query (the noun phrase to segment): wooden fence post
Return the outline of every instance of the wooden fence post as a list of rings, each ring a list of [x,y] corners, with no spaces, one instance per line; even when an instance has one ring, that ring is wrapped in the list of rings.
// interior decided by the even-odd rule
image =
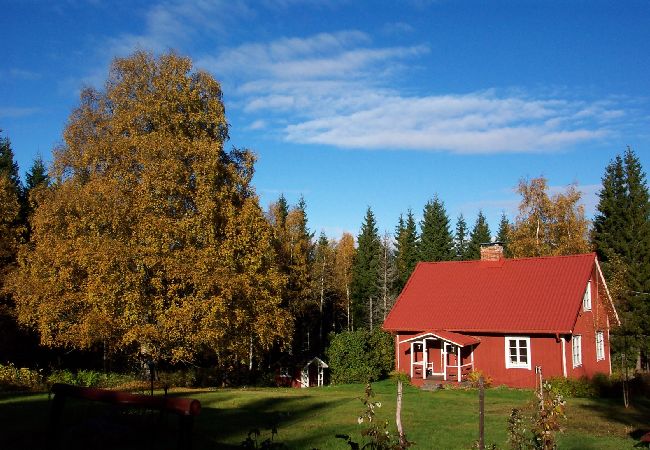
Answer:
[[[479,435],[478,448],[481,450],[485,450],[484,427],[484,380],[482,375],[478,380],[479,388]]]
[[[403,384],[402,380],[398,380],[397,385],[397,394],[396,417],[396,424],[398,432],[400,445],[404,445],[404,434],[402,425],[401,420],[402,398],[403,390]]]

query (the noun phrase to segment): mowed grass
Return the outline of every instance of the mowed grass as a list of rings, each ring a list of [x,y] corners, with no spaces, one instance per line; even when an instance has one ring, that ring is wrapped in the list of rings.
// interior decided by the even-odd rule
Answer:
[[[357,417],[364,408],[359,399],[363,394],[364,385],[345,385],[310,389],[258,388],[184,391],[172,394],[200,399],[203,408],[193,430],[194,449],[237,448],[252,429],[260,429],[260,441],[270,436],[269,426],[278,425],[276,440],[293,449],[348,449],[343,440],[335,438],[335,434],[348,434],[361,443],[360,432],[367,424],[357,425]],[[170,416],[161,422],[157,415],[139,413],[117,414],[105,406],[86,402],[71,402],[66,405],[60,435],[61,448],[175,448],[177,429],[175,417]],[[478,423],[478,395],[476,390],[447,390],[427,392],[406,386],[404,391],[402,419],[408,438],[417,444],[415,448],[430,449],[469,449],[477,437]],[[629,435],[638,435],[640,430],[650,431],[650,402],[639,398],[634,407],[625,410],[619,402],[603,400],[568,399],[566,432],[559,436],[559,448],[564,449],[631,449],[638,442]],[[0,395],[0,448],[45,448],[52,443],[52,435],[48,430],[49,406],[47,394],[5,395]],[[485,397],[485,419],[486,441],[507,449],[507,420],[512,408],[523,408],[534,399],[531,391],[497,388],[487,390]],[[376,418],[390,420],[390,429],[394,432],[396,385],[391,380],[373,384],[377,400],[382,403]]]

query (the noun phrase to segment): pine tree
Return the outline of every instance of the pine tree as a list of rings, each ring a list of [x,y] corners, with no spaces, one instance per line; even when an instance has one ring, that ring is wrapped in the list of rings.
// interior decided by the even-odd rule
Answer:
[[[421,261],[448,261],[454,259],[454,252],[453,237],[449,228],[449,220],[443,203],[436,195],[433,200],[428,202],[424,207],[423,218],[420,224],[421,229],[418,252]]]
[[[638,159],[629,147],[623,156],[617,156],[606,168],[602,183],[592,237],[597,253],[603,264],[603,269],[608,279],[620,280],[620,288],[612,290],[623,325],[620,330],[615,330],[613,345],[617,351],[637,352],[639,356],[638,365],[644,364],[648,368],[650,357],[650,344],[648,344],[650,333],[650,200],[645,175]]]
[[[366,327],[370,328],[371,312],[378,303],[380,296],[380,284],[381,244],[376,225],[375,217],[370,207],[368,207],[357,241],[358,246],[352,272],[352,283],[351,288],[353,307],[353,328],[358,329]]]
[[[19,168],[17,163],[14,158],[14,154],[11,145],[10,139],[6,136],[1,136],[2,130],[0,128],[0,176],[4,176],[8,178],[11,187],[17,195],[20,195],[21,189],[21,184],[19,174]]]
[[[499,224],[499,227],[496,239],[496,241],[502,244],[505,257],[509,258],[512,256],[509,249],[510,233],[511,226],[505,213],[502,213]]]
[[[468,243],[469,245],[467,233],[468,232],[467,225],[463,216],[461,212],[457,219],[456,227],[456,231],[454,239],[454,248],[457,261],[458,260],[465,260],[467,259]]]
[[[396,229],[395,238],[395,290],[398,294],[403,289],[418,262],[418,239],[415,219],[411,210],[409,208],[405,221],[401,215]]]
[[[470,240],[468,245],[467,258],[473,260],[480,259],[480,244],[491,242],[491,235],[487,221],[481,210],[479,212],[477,218],[471,233],[470,234]]]
[[[34,161],[30,169],[26,175],[26,181],[25,188],[28,192],[39,186],[49,186],[50,182],[49,176],[48,176],[44,161],[39,154]]]

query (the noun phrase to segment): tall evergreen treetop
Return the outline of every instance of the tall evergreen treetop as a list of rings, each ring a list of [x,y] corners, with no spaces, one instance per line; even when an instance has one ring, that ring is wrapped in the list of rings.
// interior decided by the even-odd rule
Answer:
[[[403,288],[418,262],[418,240],[416,224],[412,211],[408,209],[406,220],[400,215],[399,221],[395,236],[395,258],[396,274],[395,287],[398,294]]]
[[[468,240],[468,231],[466,222],[461,212],[457,218],[456,227],[456,231],[454,241],[454,247],[457,260],[467,260]]]
[[[467,259],[480,259],[480,244],[491,242],[491,235],[487,221],[481,210],[479,212],[475,224],[470,235],[470,240],[468,246]]]
[[[26,181],[25,188],[28,192],[38,186],[49,186],[50,181],[45,165],[44,161],[39,154],[34,161],[30,169],[26,175]]]
[[[499,228],[497,234],[496,241],[501,243],[503,247],[504,256],[508,258],[512,256],[509,250],[510,230],[511,226],[505,213],[502,213],[499,224]]]
[[[454,246],[453,237],[449,225],[449,220],[443,203],[436,195],[433,200],[429,201],[424,207],[423,218],[420,225],[421,229],[419,245],[419,253],[421,261],[446,261],[454,259]]]
[[[353,267],[351,289],[353,304],[353,315],[354,325],[357,329],[369,323],[368,308],[370,300],[377,302],[380,292],[380,270],[382,249],[374,215],[370,207],[368,207],[357,241],[358,245]]]
[[[19,174],[19,168],[17,163],[14,159],[14,154],[11,145],[10,139],[6,136],[0,136],[0,176],[4,176],[8,177],[13,187],[18,194],[21,190],[21,186]],[[0,133],[2,133],[1,128]]]

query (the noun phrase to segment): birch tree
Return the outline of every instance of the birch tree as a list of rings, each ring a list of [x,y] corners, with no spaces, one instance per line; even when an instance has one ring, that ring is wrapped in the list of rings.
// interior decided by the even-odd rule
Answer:
[[[32,216],[32,243],[20,249],[19,268],[11,282],[20,323],[38,330],[42,345],[86,350],[105,343],[110,351],[174,362],[190,361],[199,354],[246,361],[252,343],[258,353],[291,336],[292,319],[280,306],[285,279],[276,269],[270,231],[251,184],[255,158],[249,150],[225,150],[228,132],[220,84],[206,72],[192,70],[191,60],[170,53],[157,57],[142,51],[114,61],[104,90],[84,89],[64,131],[64,144],[53,152],[52,186],[47,187]]]

